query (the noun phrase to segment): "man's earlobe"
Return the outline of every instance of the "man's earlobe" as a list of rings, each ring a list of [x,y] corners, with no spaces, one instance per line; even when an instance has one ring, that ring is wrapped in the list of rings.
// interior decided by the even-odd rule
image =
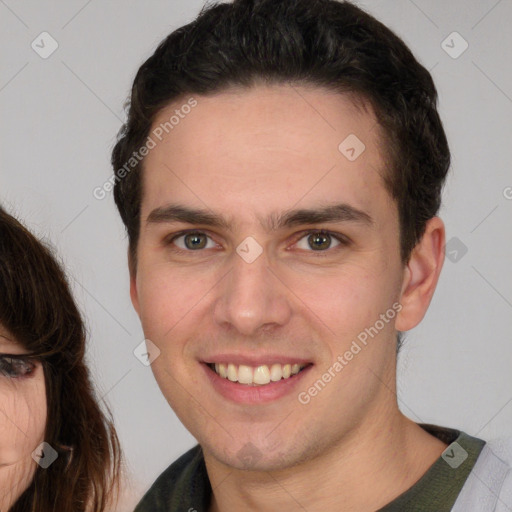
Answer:
[[[445,228],[443,221],[438,217],[434,217],[427,222],[424,234],[414,249],[404,271],[404,276],[400,301],[402,308],[398,314],[395,326],[398,331],[407,331],[418,325],[426,313],[435,290],[444,261]]]

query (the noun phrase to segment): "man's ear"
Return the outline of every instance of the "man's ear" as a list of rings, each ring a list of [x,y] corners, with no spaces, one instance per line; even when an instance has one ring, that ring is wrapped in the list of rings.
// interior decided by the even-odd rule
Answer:
[[[137,277],[136,270],[136,264],[133,260],[133,256],[129,248],[128,253],[128,263],[130,279],[130,296],[132,304],[138,315],[140,316],[140,312],[139,305],[137,285],[136,278]]]
[[[414,248],[404,271],[400,301],[402,308],[397,316],[395,327],[398,331],[407,331],[418,325],[425,315],[433,296],[444,261],[445,229],[443,221],[438,217],[434,217],[427,222],[425,232],[421,239]]]

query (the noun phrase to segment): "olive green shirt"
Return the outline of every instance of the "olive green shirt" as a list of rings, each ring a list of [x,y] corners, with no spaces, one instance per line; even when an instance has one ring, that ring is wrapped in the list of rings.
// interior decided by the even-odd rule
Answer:
[[[449,445],[440,457],[413,486],[377,512],[450,512],[486,441],[468,435],[460,431],[431,425],[419,424],[423,429]],[[173,463],[161,474],[139,503],[134,512],[207,512],[210,505],[212,491],[205,465],[201,447],[197,445]]]

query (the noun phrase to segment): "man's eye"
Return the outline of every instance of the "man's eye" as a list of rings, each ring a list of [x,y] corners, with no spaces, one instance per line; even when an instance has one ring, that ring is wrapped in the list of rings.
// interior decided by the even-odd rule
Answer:
[[[34,371],[36,367],[35,363],[28,358],[23,357],[2,355],[0,358],[0,376],[12,378],[17,378],[24,377],[30,375]]]
[[[348,245],[349,241],[342,235],[323,230],[311,230],[303,235],[295,245],[300,249],[308,251],[325,252],[329,249],[342,245]],[[168,243],[173,244],[180,250],[186,252],[197,251],[203,249],[211,249],[216,247],[215,243],[206,233],[198,231],[190,231],[192,232],[179,233],[171,238]]]
[[[308,251],[312,250],[318,252],[325,252],[329,249],[342,245],[348,245],[348,241],[341,235],[335,234],[328,231],[318,230],[316,231],[308,231],[295,245],[299,248]],[[331,244],[336,241],[336,246]]]
[[[186,232],[188,233],[179,234],[171,239],[170,242],[175,244],[179,249],[186,251],[193,251],[203,249],[210,249],[215,247],[215,243],[210,239],[210,245],[208,245],[209,236],[202,232]]]

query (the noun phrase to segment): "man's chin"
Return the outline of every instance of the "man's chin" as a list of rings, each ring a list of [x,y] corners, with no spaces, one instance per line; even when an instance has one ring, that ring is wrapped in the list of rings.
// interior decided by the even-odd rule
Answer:
[[[217,445],[209,447],[202,445],[204,455],[207,466],[210,464],[220,464],[232,470],[250,471],[259,472],[268,472],[281,471],[297,465],[304,461],[307,457],[303,447],[295,450],[284,442],[270,446],[268,442],[264,443],[259,443],[256,441],[245,440],[230,443],[230,445],[222,448]]]

